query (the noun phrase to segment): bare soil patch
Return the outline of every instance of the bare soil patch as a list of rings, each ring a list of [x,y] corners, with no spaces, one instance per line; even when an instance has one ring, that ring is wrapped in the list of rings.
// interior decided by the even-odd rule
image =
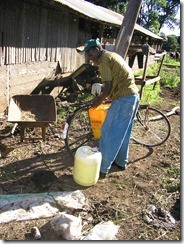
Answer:
[[[130,147],[128,168],[124,171],[118,171],[117,167],[112,167],[108,178],[98,181],[96,185],[89,187],[80,186],[74,182],[72,172],[73,164],[73,160],[68,153],[65,148],[64,142],[56,135],[54,136],[48,128],[45,142],[38,140],[30,140],[34,133],[42,134],[39,130],[35,132],[29,128],[26,132],[30,139],[23,142],[20,141],[20,131],[16,129],[15,134],[11,136],[5,137],[11,129],[6,121],[6,117],[1,120],[0,127],[0,142],[8,148],[14,148],[6,157],[1,157],[0,162],[0,175],[1,179],[0,194],[18,194],[31,193],[81,190],[85,195],[91,206],[91,210],[87,213],[88,217],[81,212],[84,223],[84,230],[88,230],[101,221],[111,220],[116,224],[120,225],[117,240],[180,240],[180,181],[179,177],[180,163],[180,113],[169,116],[172,131],[170,137],[163,145],[153,148],[147,148],[131,142]],[[37,226],[42,234],[41,240],[53,241],[56,240],[61,240],[52,230],[49,223],[50,218],[16,222],[1,224],[0,233],[0,239],[5,240],[35,240],[31,234],[31,230],[33,226]],[[150,204],[161,208],[172,214],[176,221],[174,228],[155,227],[154,225],[146,223],[143,218],[143,212]],[[164,99],[160,107],[164,113],[171,111],[180,98],[180,91],[178,87],[177,89],[163,89],[161,95]],[[61,124],[58,123],[56,129],[60,132]]]

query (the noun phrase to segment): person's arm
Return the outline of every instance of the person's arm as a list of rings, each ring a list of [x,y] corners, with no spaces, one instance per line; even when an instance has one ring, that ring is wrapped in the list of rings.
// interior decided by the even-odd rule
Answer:
[[[103,90],[101,94],[93,99],[93,102],[92,107],[96,107],[100,105],[105,99],[108,95],[109,97],[112,87],[112,81],[107,81],[103,82]]]

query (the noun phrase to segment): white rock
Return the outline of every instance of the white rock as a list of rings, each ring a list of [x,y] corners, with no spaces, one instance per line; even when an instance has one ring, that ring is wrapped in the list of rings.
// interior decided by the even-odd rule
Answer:
[[[115,225],[112,221],[108,221],[106,222],[102,222],[94,226],[94,228],[89,231],[89,233],[81,240],[114,240],[116,239],[116,235],[119,229],[119,226]]]
[[[37,226],[33,227],[31,231],[34,238],[35,239],[39,240],[40,238],[41,240],[41,234],[38,228],[36,227]]]
[[[57,235],[62,237],[67,240],[78,240],[81,238],[82,232],[82,221],[79,215],[79,217],[72,216],[74,215],[67,214],[64,212],[59,214],[58,215],[51,219],[50,223],[52,228]]]

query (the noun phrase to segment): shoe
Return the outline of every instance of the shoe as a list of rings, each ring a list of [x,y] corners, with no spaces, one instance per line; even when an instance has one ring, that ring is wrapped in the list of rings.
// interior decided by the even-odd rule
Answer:
[[[127,165],[122,166],[116,165],[118,168],[119,169],[122,171],[126,170],[127,169]]]
[[[108,177],[106,176],[109,174],[100,172],[99,179],[103,179]]]
[[[115,163],[115,160],[112,164],[112,166],[116,166],[119,170],[123,171],[127,169],[127,164],[123,165],[125,166],[120,166]]]

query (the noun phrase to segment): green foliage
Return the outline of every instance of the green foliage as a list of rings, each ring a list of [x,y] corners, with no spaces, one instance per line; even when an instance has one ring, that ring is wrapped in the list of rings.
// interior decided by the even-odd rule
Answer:
[[[175,18],[177,12],[180,6],[180,1],[178,0],[169,0],[171,1],[163,0],[143,0],[142,2],[142,6],[139,17],[138,22],[139,24],[147,29],[148,29],[156,34],[158,34],[160,30],[163,26],[165,24],[171,28],[172,29],[174,25],[179,25],[179,21]]]
[[[174,35],[170,35],[168,36],[167,37],[167,41],[163,43],[162,49],[168,51],[180,51],[180,47],[178,43],[177,37]]]
[[[148,232],[145,230],[140,230],[139,233],[139,239],[146,240],[147,237],[148,239]]]
[[[126,5],[128,1],[129,0],[110,0],[106,1],[102,0],[85,0],[87,1],[100,6],[107,8],[119,13],[124,14],[126,10]]]
[[[119,184],[116,184],[117,189],[121,190],[125,188],[125,185],[121,183],[117,183]]]
[[[163,188],[167,190],[167,192],[173,192],[180,191],[180,164],[178,163],[179,164],[174,164],[172,165],[168,168],[166,168],[167,173],[167,177],[163,178],[162,185]]]
[[[171,28],[172,29],[175,25],[179,25],[179,21],[176,17],[176,12],[177,14],[179,7],[180,9],[180,1],[178,0],[143,0],[142,2],[142,6],[139,14],[137,23],[156,34],[158,34],[160,30],[163,26],[165,24]],[[92,3],[112,10],[121,14],[125,14],[128,1],[129,0],[110,0],[106,1],[102,0],[85,0]]]
[[[62,122],[60,121],[65,121],[69,113],[69,107],[63,106],[59,107],[57,109],[57,123]]]
[[[153,90],[153,84],[152,84],[145,86],[142,94],[141,100],[141,104],[144,104],[149,103],[153,105],[154,104],[159,104],[162,100],[163,99],[159,97],[160,90],[161,92],[160,84],[158,84],[160,83],[156,84],[155,88]]]
[[[162,100],[160,97],[159,99],[160,85],[161,84],[157,83],[153,90],[153,88],[154,84],[152,84],[144,86],[144,87],[141,99],[141,103],[144,104],[150,102],[152,104],[156,103],[157,102],[161,102]],[[147,68],[147,76],[156,76],[158,71],[158,67],[159,65],[160,64],[156,63]],[[137,76],[138,76],[143,74],[143,69],[140,70],[135,72],[134,75]],[[140,86],[139,87],[140,89]]]
[[[149,102],[153,105],[154,104],[159,104],[162,100],[162,98],[158,96],[160,92],[163,87],[167,87],[172,88],[179,86],[180,82],[180,70],[179,68],[169,69],[164,69],[162,65],[162,69],[160,73],[160,80],[153,89],[154,84],[150,84],[145,86],[144,87],[141,99],[141,103],[144,104]],[[147,68],[147,76],[153,76],[157,75],[159,65],[161,65],[158,63],[156,63]],[[134,77],[139,76],[143,74],[143,69],[137,70],[139,71],[134,72]],[[168,58],[166,61],[169,65],[173,63],[174,61]],[[139,88],[141,87],[139,86],[138,86]]]
[[[180,85],[180,62],[175,60],[176,59],[169,58],[171,57],[167,54],[164,62],[163,67],[161,71],[160,77],[161,77],[160,83],[161,87],[167,87],[171,88],[176,87]]]
[[[164,69],[161,73],[161,77],[160,82],[161,87],[167,87],[171,88],[176,87],[178,86],[180,82],[179,70],[178,68],[174,71],[176,72],[165,70]]]
[[[180,61],[178,61],[170,57],[169,54],[167,54],[164,61],[163,65],[166,65],[176,67],[180,67]]]

